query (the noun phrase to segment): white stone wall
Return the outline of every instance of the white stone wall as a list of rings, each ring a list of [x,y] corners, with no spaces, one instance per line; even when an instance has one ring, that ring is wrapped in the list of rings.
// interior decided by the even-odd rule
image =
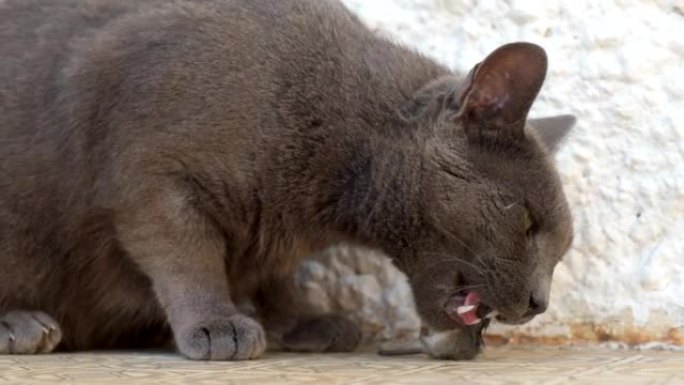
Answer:
[[[684,344],[684,0],[542,0],[345,0],[368,24],[382,33],[416,48],[463,73],[499,45],[518,40],[532,41],[546,48],[551,63],[547,80],[531,116],[573,113],[579,118],[575,131],[558,154],[557,161],[575,217],[576,235],[575,245],[555,273],[550,311],[525,328],[494,328],[492,333],[515,337],[518,333],[552,341],[556,338],[636,342],[657,341]],[[385,337],[397,331],[396,323],[411,312],[410,295],[406,306],[380,300],[381,296],[358,292],[361,308],[356,314],[386,314],[387,331],[374,334]],[[404,281],[359,285],[360,290],[377,290],[369,286],[384,287],[385,296],[405,291]],[[341,272],[338,265],[337,275],[348,282],[369,277],[380,265],[367,271]],[[353,301],[335,306],[351,311]],[[309,282],[310,289],[330,284]],[[334,285],[344,286],[338,278]]]

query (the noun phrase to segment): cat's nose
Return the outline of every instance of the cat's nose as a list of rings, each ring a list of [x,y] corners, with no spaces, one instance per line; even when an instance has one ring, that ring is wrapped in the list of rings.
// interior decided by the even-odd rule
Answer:
[[[526,317],[530,316],[534,316],[542,313],[546,311],[548,307],[548,301],[546,297],[533,292],[530,296],[528,308],[525,314]]]

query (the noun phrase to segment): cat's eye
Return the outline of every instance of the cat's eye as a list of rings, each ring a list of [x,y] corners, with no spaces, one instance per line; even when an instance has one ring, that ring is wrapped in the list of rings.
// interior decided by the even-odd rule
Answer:
[[[526,234],[528,237],[533,235],[536,231],[537,227],[535,222],[529,211],[530,210],[525,210],[524,219],[524,226]]]

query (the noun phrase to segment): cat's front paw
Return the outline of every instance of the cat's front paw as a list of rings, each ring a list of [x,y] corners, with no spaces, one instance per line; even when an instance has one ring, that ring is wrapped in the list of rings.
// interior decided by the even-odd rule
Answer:
[[[345,318],[335,315],[326,315],[322,316],[300,320],[292,330],[284,334],[281,339],[281,345],[286,350],[301,352],[347,352],[352,351],[359,346],[362,338],[362,334],[360,328],[354,323]]]
[[[179,351],[190,359],[203,360],[244,360],[257,358],[262,355],[266,348],[266,340],[264,331],[261,325],[249,317],[239,314],[221,318],[213,318],[181,328],[176,335],[176,343]]]
[[[56,321],[46,314],[42,312],[32,311],[12,311],[0,317],[0,354],[27,354],[48,353],[54,350],[61,340],[62,336],[61,330]]]

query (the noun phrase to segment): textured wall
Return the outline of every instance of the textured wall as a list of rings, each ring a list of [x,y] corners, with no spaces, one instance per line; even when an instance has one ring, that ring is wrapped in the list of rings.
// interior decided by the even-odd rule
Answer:
[[[408,44],[463,73],[499,45],[520,39],[541,44],[550,57],[549,77],[532,114],[538,116],[573,112],[579,119],[577,127],[556,158],[575,217],[576,239],[573,249],[556,271],[550,311],[525,328],[493,328],[492,333],[520,340],[532,336],[554,342],[570,340],[616,340],[630,343],[656,341],[684,344],[684,37],[684,2],[660,0],[624,1],[446,0],[345,0],[370,26],[400,42]],[[348,291],[347,299],[333,298],[331,306],[353,312],[355,301],[362,309],[352,314],[373,319],[373,324],[386,323],[384,331],[373,331],[375,336],[385,337],[415,326],[410,296],[406,294],[406,284],[394,273],[382,272],[390,266],[379,262],[360,268],[358,258],[348,258],[345,253],[332,251],[317,268],[336,279],[310,279],[306,285],[313,292],[323,289],[333,292]],[[374,273],[383,274],[381,280],[369,284]],[[345,262],[356,267],[349,270],[339,269]],[[406,305],[397,305],[397,298],[404,298]],[[370,293],[381,288],[384,295]]]

